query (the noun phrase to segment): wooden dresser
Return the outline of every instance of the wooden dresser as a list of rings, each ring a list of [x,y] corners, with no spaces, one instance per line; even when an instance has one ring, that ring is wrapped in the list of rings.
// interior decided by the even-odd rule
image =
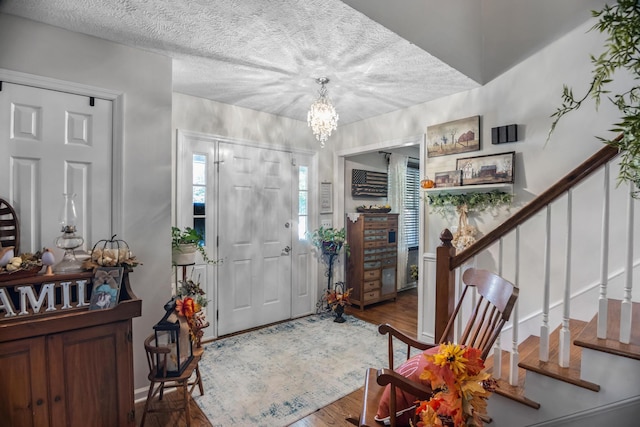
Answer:
[[[128,273],[124,273],[118,305],[111,309],[89,311],[88,304],[92,288],[92,272],[48,276],[35,276],[0,282],[0,376],[3,385],[0,389],[0,424],[16,427],[29,426],[135,426],[132,339],[132,318],[141,316],[141,301],[131,291]]]
[[[386,300],[396,298],[397,292],[396,282],[397,272],[397,244],[398,214],[366,213],[347,214],[346,222],[347,226],[347,241],[350,247],[350,253],[347,258],[346,289],[352,288],[351,302],[362,310],[367,305]]]

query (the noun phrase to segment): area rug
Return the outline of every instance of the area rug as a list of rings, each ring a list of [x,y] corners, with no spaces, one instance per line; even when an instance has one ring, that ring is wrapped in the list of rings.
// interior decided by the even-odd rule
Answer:
[[[205,396],[200,396],[198,391],[194,390],[194,398],[214,427],[249,426],[286,426],[364,386],[365,370],[370,367],[384,367],[388,365],[386,337],[379,334],[376,326],[347,315],[345,323],[335,323],[328,313],[306,317],[215,341],[205,346],[205,352],[200,364],[205,392]],[[403,360],[399,353],[396,360]]]

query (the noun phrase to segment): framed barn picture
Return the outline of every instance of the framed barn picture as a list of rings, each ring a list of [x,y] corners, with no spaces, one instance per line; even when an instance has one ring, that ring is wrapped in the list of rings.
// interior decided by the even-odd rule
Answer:
[[[435,174],[435,182],[436,188],[441,188],[458,186],[462,185],[461,182],[461,170],[453,170],[455,171],[437,172]]]
[[[514,183],[514,175],[515,152],[508,152],[504,153],[456,159],[456,168],[462,170],[462,185],[469,185],[503,183]]]
[[[427,157],[434,157],[462,153],[480,150],[480,142],[481,138],[480,129],[480,115],[427,127]]]

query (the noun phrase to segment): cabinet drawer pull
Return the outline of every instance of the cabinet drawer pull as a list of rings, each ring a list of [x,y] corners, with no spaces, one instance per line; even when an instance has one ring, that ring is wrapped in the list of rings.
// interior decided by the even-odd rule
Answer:
[[[37,406],[41,406],[44,403],[43,398],[42,400],[41,398],[37,400],[36,403]]]
[[[54,402],[58,402],[62,400],[61,398],[62,397],[58,395],[54,397]]]

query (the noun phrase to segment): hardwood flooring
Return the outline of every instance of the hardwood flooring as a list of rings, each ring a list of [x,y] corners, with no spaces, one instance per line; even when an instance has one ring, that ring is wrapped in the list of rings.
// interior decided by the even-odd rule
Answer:
[[[347,308],[346,313],[375,324],[390,323],[410,336],[417,337],[417,289],[411,289],[400,293],[395,301],[388,301],[370,306],[362,311],[354,307]],[[345,421],[346,417],[359,414],[362,401],[363,389],[361,388],[348,395],[292,424],[291,427],[314,427],[347,426],[352,425]],[[181,427],[186,426],[184,415],[179,412],[169,413],[149,414],[144,424],[148,427]],[[214,420],[207,419],[195,402],[190,401],[191,427],[232,427],[216,425]],[[144,402],[139,402],[136,406],[136,426],[140,425],[143,410]],[[165,400],[172,401],[176,393],[171,393],[165,396]]]

